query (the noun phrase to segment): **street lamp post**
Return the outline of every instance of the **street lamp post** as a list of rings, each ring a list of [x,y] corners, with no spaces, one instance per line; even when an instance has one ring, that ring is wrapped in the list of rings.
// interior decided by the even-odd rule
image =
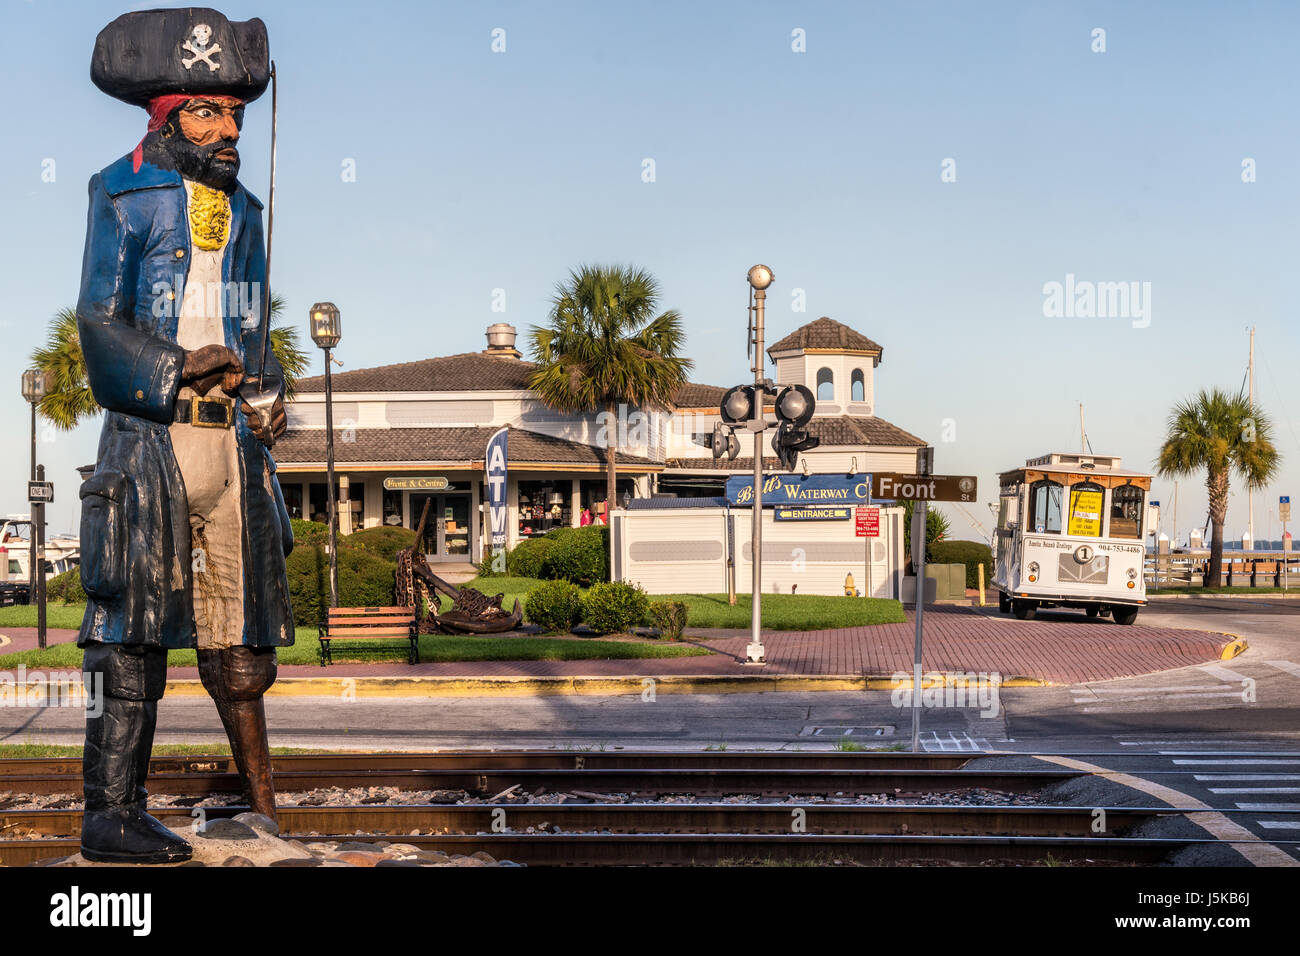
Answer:
[[[331,351],[341,339],[341,323],[340,310],[331,302],[321,302],[311,306],[309,323],[310,333],[315,344],[323,350],[325,363],[325,389],[328,507],[330,565],[330,607],[338,607],[337,552],[337,490],[335,486],[332,402]]]
[[[31,524],[29,548],[29,602],[38,604],[38,647],[46,648],[46,626],[44,555],[44,504],[33,503],[31,511]],[[38,369],[29,369],[22,374],[22,394],[31,406],[31,481],[43,480],[43,468],[38,469],[36,447],[37,406],[47,393],[48,385],[45,372]]]
[[[766,291],[775,277],[768,266],[758,264],[749,269],[747,277],[753,291],[754,339],[754,356],[753,369],[755,376],[753,423],[754,438],[752,528],[751,548],[752,586],[751,642],[747,647],[747,663],[757,664],[766,663],[761,631],[761,565],[763,458],[764,412],[765,401],[763,348],[764,340],[764,312]]]

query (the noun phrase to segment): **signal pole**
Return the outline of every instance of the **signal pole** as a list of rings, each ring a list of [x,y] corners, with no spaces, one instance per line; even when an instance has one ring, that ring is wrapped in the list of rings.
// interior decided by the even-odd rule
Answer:
[[[753,334],[754,354],[753,369],[755,377],[753,420],[751,425],[754,433],[753,488],[751,556],[752,574],[752,598],[751,641],[747,649],[747,664],[765,664],[765,654],[761,631],[761,596],[763,448],[765,391],[763,351],[764,337],[764,313],[766,290],[774,278],[772,271],[762,264],[751,267],[747,275],[753,296]]]

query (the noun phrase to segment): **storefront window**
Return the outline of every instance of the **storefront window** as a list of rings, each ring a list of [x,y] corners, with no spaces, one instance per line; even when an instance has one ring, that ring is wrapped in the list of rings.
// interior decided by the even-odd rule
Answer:
[[[1055,482],[1044,480],[1035,483],[1031,486],[1030,499],[1030,512],[1029,529],[1035,533],[1060,534],[1062,525],[1063,486]]]
[[[580,481],[580,497],[583,508],[591,517],[591,522],[605,520],[604,504],[608,485],[604,478],[585,480]],[[621,507],[634,496],[635,484],[632,479],[618,478],[616,486],[617,501],[614,507]],[[580,517],[580,524],[584,520]]]
[[[327,485],[323,482],[312,482],[309,487],[309,500],[311,511],[310,520],[322,523],[328,523],[328,506]],[[349,493],[351,509],[351,528],[362,529],[365,515],[364,506],[364,482],[350,482]]]
[[[518,533],[520,537],[538,536],[553,528],[570,526],[572,520],[571,503],[572,481],[520,481],[518,485]]]
[[[383,494],[383,524],[387,526],[401,526],[403,520],[402,491],[384,489]]]
[[[1069,519],[1067,533],[1072,536],[1101,537],[1104,490],[1101,486],[1090,482],[1084,482],[1073,485],[1070,490]]]
[[[1145,491],[1137,486],[1129,484],[1112,489],[1112,504],[1110,518],[1110,537],[1138,539],[1140,535],[1142,512],[1145,499]]]
[[[295,519],[303,519],[303,500],[302,487],[300,483],[296,482],[280,486],[289,517]]]

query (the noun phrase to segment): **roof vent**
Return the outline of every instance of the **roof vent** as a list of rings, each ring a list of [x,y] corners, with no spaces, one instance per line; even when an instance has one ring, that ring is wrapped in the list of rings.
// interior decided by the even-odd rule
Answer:
[[[517,334],[516,328],[508,323],[500,322],[489,326],[486,331],[488,347],[483,354],[494,356],[502,356],[518,359],[522,357],[515,345]]]

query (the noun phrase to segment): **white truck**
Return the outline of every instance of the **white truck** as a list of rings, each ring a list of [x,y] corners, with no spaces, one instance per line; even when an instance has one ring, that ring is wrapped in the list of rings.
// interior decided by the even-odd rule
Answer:
[[[1145,539],[1148,525],[1147,504],[1151,486],[1151,474],[1122,469],[1120,457],[1086,454],[1052,453],[1026,461],[1025,465],[999,475],[1000,492],[997,528],[994,533],[994,587],[999,593],[999,610],[1024,620],[1031,619],[1040,607],[1082,608],[1088,616],[1110,615],[1117,624],[1131,625],[1146,602],[1144,576]]]

